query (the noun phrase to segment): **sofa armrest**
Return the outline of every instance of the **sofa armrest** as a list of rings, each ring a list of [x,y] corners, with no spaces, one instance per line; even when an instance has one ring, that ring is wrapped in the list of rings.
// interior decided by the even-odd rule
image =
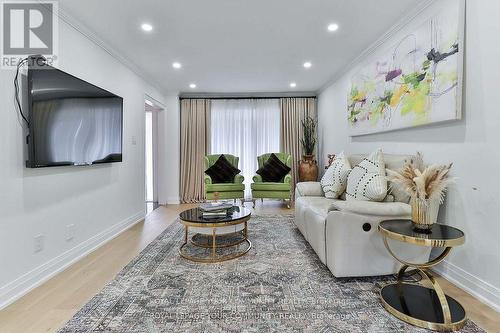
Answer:
[[[205,174],[204,177],[204,183],[208,185],[208,184],[212,184],[212,180],[211,177]]]
[[[296,193],[297,197],[312,196],[321,197],[325,196],[320,182],[301,182],[296,184]]]
[[[234,179],[234,183],[238,184],[242,184],[244,180],[244,176],[240,174],[239,174],[237,175],[236,175]]]
[[[253,182],[258,183],[259,183],[263,182],[262,177],[260,175],[256,174],[257,175],[253,176]]]
[[[395,217],[411,217],[411,206],[405,203],[395,202],[376,202],[353,200],[349,200],[347,201],[336,201],[330,206],[329,211],[336,211],[349,212],[362,215],[384,216]]]

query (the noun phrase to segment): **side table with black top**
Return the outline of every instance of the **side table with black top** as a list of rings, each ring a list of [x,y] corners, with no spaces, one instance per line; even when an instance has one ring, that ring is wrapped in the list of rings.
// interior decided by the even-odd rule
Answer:
[[[465,241],[465,234],[458,229],[450,226],[435,223],[429,233],[419,233],[413,229],[413,224],[411,220],[387,220],[380,223],[378,228],[383,237],[384,244],[389,252],[402,266],[398,273],[397,282],[386,285],[380,291],[382,302],[387,311],[396,317],[410,324],[424,328],[441,331],[450,330],[458,330],[466,324],[466,313],[462,305],[450,296],[445,295],[442,289],[430,271],[432,267],[442,262],[454,246],[462,245]],[[445,248],[440,255],[426,263],[410,263],[401,259],[391,249],[388,243],[388,239],[399,241],[420,246]],[[404,272],[410,268],[416,269],[422,277],[430,282],[432,288],[428,288],[416,283],[403,282]]]

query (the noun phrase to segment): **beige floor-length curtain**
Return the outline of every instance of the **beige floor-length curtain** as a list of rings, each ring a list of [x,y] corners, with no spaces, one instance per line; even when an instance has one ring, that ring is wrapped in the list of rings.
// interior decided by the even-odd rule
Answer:
[[[292,155],[293,161],[292,175],[293,179],[293,190],[298,180],[298,168],[299,162],[302,158],[303,152],[301,141],[303,137],[302,120],[309,116],[317,120],[316,98],[280,98],[281,118],[281,147],[282,151]]]
[[[210,150],[210,125],[211,113],[210,115],[211,104],[210,100],[202,99],[183,99],[181,102],[181,146],[180,185],[180,194],[182,203],[191,203],[204,201],[204,158]]]

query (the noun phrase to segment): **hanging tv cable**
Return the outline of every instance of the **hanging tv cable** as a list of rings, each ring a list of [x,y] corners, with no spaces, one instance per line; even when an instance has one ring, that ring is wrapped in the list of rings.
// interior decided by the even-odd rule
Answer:
[[[19,81],[18,83],[20,68],[30,59],[28,58],[24,58],[18,63],[15,78],[14,77],[15,97],[16,105],[14,106],[18,109],[15,111],[18,111],[22,118],[26,123],[29,128],[29,122],[22,109],[22,108],[19,95]]]

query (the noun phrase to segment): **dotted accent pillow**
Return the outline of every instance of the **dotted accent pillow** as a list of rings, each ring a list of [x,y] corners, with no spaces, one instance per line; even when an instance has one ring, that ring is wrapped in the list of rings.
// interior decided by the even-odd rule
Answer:
[[[388,188],[386,177],[385,164],[382,151],[379,149],[371,154],[352,169],[351,173],[349,174],[347,182],[346,199],[349,200],[374,201],[382,201],[386,197]]]
[[[326,198],[336,199],[346,190],[347,184],[347,179],[351,171],[351,167],[350,163],[345,156],[343,151],[335,157],[332,163],[325,173],[321,180],[321,185],[324,192]]]

